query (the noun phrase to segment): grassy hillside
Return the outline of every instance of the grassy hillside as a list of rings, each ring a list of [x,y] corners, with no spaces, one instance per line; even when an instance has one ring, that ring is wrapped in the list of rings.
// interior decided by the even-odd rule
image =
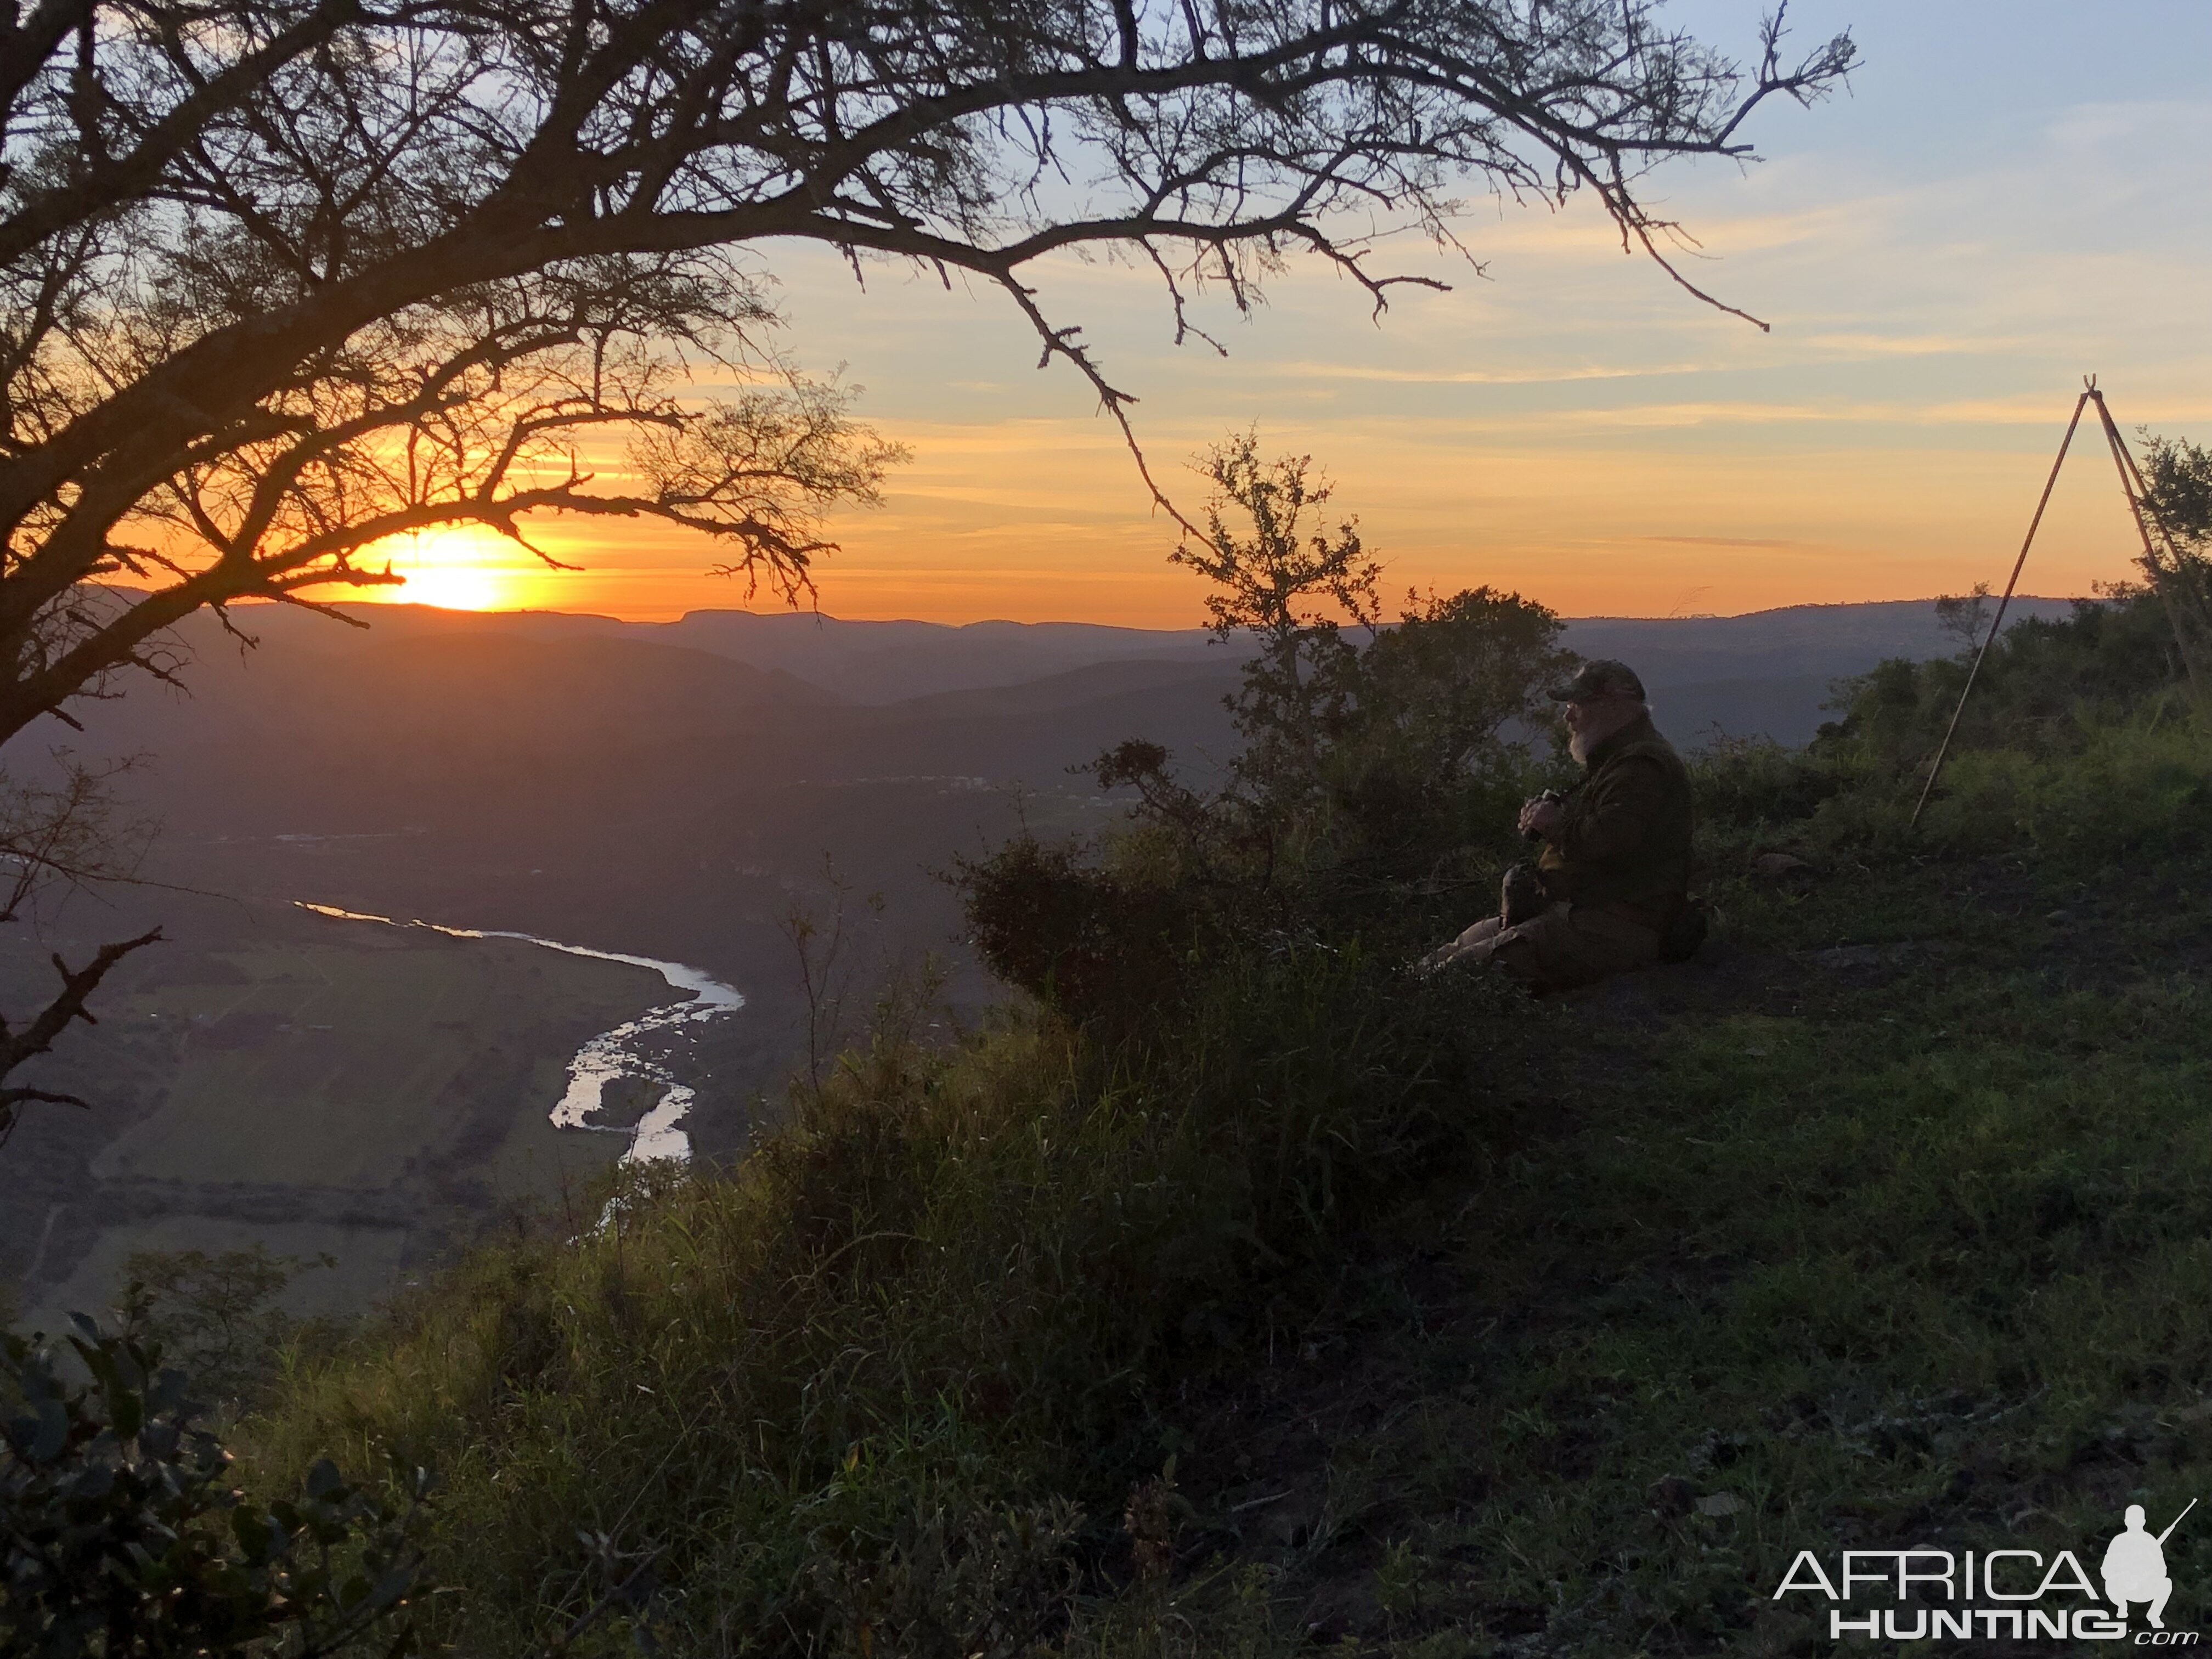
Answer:
[[[2055,867],[2003,857],[1841,866],[1773,885],[1741,873],[1717,883],[1730,939],[1708,959],[1537,1010],[1493,1069],[1488,1156],[1425,1182],[1308,1282],[1304,1320],[1178,1419],[1181,1574],[1086,1606],[1065,1645],[1073,1651],[1290,1652],[1310,1633],[1343,1637],[1358,1651],[1417,1656],[1827,1653],[1826,1602],[1771,1595],[1798,1552],[1909,1547],[2072,1549],[2092,1570],[2130,1502],[2166,1522],[2212,1486],[2212,1010],[2203,976],[2212,955],[2211,862],[2200,854]],[[2176,1629],[2212,1621],[2212,1529],[2184,1526],[2166,1547]]]
[[[877,1630],[928,1650],[1023,1648],[1060,1616],[1071,1572],[1112,1547],[1112,1519],[1094,1506],[1154,1462],[1160,1406],[1182,1377],[1242,1360],[1268,1323],[1267,1282],[1386,1199],[1392,1182],[1450,1139],[1465,1030],[1450,998],[1384,1000],[1362,964],[1311,957],[1265,964],[1146,1042],[1101,1048],[1039,1016],[936,1051],[894,1030],[796,1109],[733,1173],[619,1196],[607,1227],[584,1238],[532,1240],[475,1258],[332,1366],[307,1373],[255,1441],[271,1474],[326,1445],[357,1465],[386,1443],[434,1463],[447,1480],[437,1571],[476,1590],[435,1604],[443,1630],[471,1652],[528,1651],[643,1569],[624,1611],[704,1651],[814,1643],[858,1651]],[[1420,1066],[1378,1067],[1388,1051],[1422,1056]]]

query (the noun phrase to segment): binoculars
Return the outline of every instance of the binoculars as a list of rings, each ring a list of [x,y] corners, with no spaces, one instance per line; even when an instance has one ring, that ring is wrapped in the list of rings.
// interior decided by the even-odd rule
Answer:
[[[1559,790],[1547,788],[1540,793],[1534,800],[1563,805],[1567,798]],[[1532,842],[1540,839],[1536,831],[1525,831],[1525,839]]]

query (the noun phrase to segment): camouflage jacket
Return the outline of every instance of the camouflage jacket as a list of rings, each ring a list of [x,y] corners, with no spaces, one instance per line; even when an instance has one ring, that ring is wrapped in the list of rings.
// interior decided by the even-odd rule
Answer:
[[[1674,749],[1655,728],[1647,714],[1599,743],[1585,761],[1585,780],[1567,799],[1563,822],[1538,859],[1540,876],[1549,896],[1589,907],[1620,912],[1662,929],[1685,899],[1691,874],[1694,811],[1688,774]]]

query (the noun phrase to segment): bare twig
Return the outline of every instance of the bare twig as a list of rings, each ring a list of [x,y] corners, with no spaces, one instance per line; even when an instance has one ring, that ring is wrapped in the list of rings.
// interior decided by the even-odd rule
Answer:
[[[97,1024],[86,1002],[107,974],[125,956],[164,938],[158,927],[134,939],[102,946],[84,967],[71,969],[58,952],[51,959],[63,982],[60,993],[27,1025],[18,1031],[0,1018],[0,1079],[4,1079],[25,1061],[48,1052],[56,1038],[74,1021]],[[52,1103],[83,1107],[88,1103],[75,1097],[21,1086],[0,1086],[0,1145],[4,1145],[18,1121],[18,1107],[27,1103]]]

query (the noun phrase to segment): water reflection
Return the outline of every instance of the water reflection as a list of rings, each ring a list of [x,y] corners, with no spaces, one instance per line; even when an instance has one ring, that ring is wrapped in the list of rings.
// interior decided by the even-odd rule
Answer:
[[[359,912],[298,900],[298,908],[335,920],[422,929],[459,939],[516,940],[567,954],[647,969],[660,974],[672,988],[689,994],[684,999],[651,1010],[587,1041],[569,1061],[566,1089],[550,1115],[555,1127],[629,1135],[630,1139],[621,1161],[629,1164],[655,1159],[688,1160],[691,1146],[682,1124],[696,1099],[694,1090],[677,1080],[672,1065],[675,1051],[699,1024],[736,1012],[744,1005],[741,993],[699,969],[684,964],[559,942],[519,932],[470,929]],[[632,1129],[597,1123],[608,1085],[625,1077],[659,1085],[663,1092]]]

